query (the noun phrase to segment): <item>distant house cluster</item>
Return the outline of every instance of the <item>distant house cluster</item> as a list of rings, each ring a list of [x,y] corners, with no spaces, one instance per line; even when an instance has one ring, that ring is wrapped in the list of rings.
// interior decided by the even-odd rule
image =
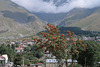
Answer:
[[[97,41],[100,41],[100,36],[98,36],[94,39]]]
[[[17,41],[10,41],[4,42],[0,42],[0,44],[9,45],[11,47],[13,44],[15,48],[14,49],[16,53],[20,53],[24,52],[24,48],[28,47],[28,45],[33,45],[34,44],[34,40],[26,40],[22,41],[24,40],[21,40]],[[18,47],[15,47],[16,46]]]
[[[91,41],[95,40],[95,37],[88,37],[84,36],[83,35],[82,40],[90,41],[93,40]]]
[[[15,48],[15,52],[17,53],[21,53],[24,52],[24,48],[28,47],[28,45],[33,45],[34,43],[34,41],[32,40],[30,41],[23,41],[11,42],[10,45],[15,44],[13,45],[17,45],[19,46]]]
[[[58,67],[58,60],[56,59],[46,59],[46,67]],[[67,60],[69,66],[71,64],[72,60],[70,59]],[[65,67],[65,61],[66,60],[62,59],[62,63],[64,63],[63,67]],[[75,62],[73,63],[76,64],[77,64],[77,60],[72,61]]]
[[[100,36],[90,37],[83,36],[82,39],[82,40],[91,41],[95,41],[100,42]]]

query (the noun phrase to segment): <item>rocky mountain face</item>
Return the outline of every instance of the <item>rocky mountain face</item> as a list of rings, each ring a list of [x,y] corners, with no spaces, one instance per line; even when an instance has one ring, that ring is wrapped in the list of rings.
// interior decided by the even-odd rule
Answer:
[[[42,27],[45,25],[43,21],[42,21],[33,14],[30,13],[23,8],[21,7],[9,0],[0,0],[0,39],[9,39],[21,37],[28,36],[30,36],[39,32],[45,29]]]

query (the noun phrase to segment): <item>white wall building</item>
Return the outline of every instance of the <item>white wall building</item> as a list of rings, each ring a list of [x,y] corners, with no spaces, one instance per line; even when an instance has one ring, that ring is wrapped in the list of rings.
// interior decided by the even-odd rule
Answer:
[[[56,63],[59,62],[55,59],[46,59],[46,63]]]
[[[5,61],[7,64],[8,60],[8,55],[6,54],[1,56],[5,57]]]

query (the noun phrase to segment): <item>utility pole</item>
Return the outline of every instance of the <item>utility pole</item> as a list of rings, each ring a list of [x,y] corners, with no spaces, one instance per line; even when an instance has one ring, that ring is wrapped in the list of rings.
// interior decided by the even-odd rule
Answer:
[[[24,54],[23,56],[23,67],[24,65]]]
[[[86,56],[85,58],[85,67],[86,67]]]

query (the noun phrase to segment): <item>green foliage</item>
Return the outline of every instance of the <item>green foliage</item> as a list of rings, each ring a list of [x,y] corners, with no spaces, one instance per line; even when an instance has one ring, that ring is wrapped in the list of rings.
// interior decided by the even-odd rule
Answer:
[[[19,45],[17,43],[15,47],[19,47]]]
[[[37,50],[36,52],[36,48],[39,47],[37,45],[33,45],[33,46],[26,47],[24,50],[25,53],[23,54],[27,62],[24,64],[31,63],[29,62],[34,63],[38,63],[39,62],[38,58],[41,58],[43,55],[42,51],[43,52],[42,50]]]
[[[39,61],[39,63],[44,63],[44,61]]]
[[[35,43],[35,45],[39,45],[39,48],[38,46],[37,50],[40,49],[45,49],[43,50],[48,51],[54,55],[58,61],[58,63],[61,65],[57,65],[61,67],[62,65],[61,60],[64,59],[66,60],[66,63],[68,58],[71,54],[72,61],[73,60],[78,56],[80,51],[85,51],[87,47],[86,46],[88,45],[80,43],[83,41],[78,39],[77,39],[74,34],[72,31],[72,33],[69,31],[67,31],[68,35],[67,33],[67,39],[64,34],[60,34],[60,31],[58,27],[51,24],[47,24],[47,27],[44,28],[48,31],[46,32],[42,32],[38,35],[43,36],[39,39],[34,39]],[[73,65],[73,62],[72,63]]]
[[[83,67],[79,64],[73,64],[73,67]],[[69,67],[72,67],[70,64]]]
[[[37,49],[37,50],[42,48],[46,51],[50,51],[54,56],[56,56],[57,59],[63,59],[65,55],[65,51],[67,44],[66,43],[66,39],[64,34],[60,34],[59,28],[56,26],[49,24],[46,25],[49,26],[44,28],[49,32],[41,32],[39,35],[44,37],[39,39],[34,39],[34,41],[36,41],[35,45],[38,44],[39,46]]]
[[[15,45],[13,44],[12,43],[11,47],[14,51],[15,48]]]
[[[35,64],[39,62],[38,58],[34,57],[33,58],[33,62],[31,62]]]
[[[29,64],[30,62],[35,63],[39,62],[38,59],[39,58],[43,56],[42,50],[37,50],[36,52],[36,48],[39,46],[32,45],[34,46],[30,46],[24,49],[24,53],[18,54],[15,53],[17,52],[14,52],[15,45],[12,45],[10,48],[10,45],[5,46],[7,45],[1,45],[0,48],[0,53],[1,55],[6,54],[7,54],[9,58],[10,59],[8,60],[13,62],[14,60],[15,65],[21,65],[22,63],[22,56],[24,56],[25,62],[25,64]],[[18,47],[18,46],[17,45],[17,47]]]
[[[14,60],[14,64],[17,65],[21,65],[22,63],[22,56],[19,54],[17,54]]]
[[[77,59],[79,64],[80,64],[84,66],[86,62],[86,65],[88,65],[92,67],[96,67],[97,66],[97,62],[100,62],[100,44],[97,43],[93,41],[84,41],[84,43],[86,43],[88,47],[88,49],[84,52],[83,50],[83,52],[79,54],[79,58]]]
[[[39,58],[43,56],[43,52],[42,54],[43,51],[41,50],[37,50],[36,52],[36,48],[39,47],[34,45],[29,47],[28,47],[23,50],[27,53],[25,53],[26,55],[27,60],[28,59],[33,59],[31,58],[35,57]]]
[[[39,46],[36,45],[33,45],[31,49],[31,51],[34,57],[41,58],[43,55],[43,50],[41,49],[42,50],[37,50],[35,49]]]
[[[2,45],[0,47],[0,53],[1,55],[6,54],[8,55],[9,59],[9,61],[13,61],[16,54],[13,49],[8,46]]]
[[[24,63],[25,65],[30,64],[30,61],[26,59],[25,58]]]
[[[75,34],[80,36],[84,35],[85,36],[89,36],[93,37],[99,35],[100,33],[100,32],[92,31],[85,31],[78,27],[61,27],[58,29],[62,32],[60,33],[66,34],[66,31],[70,31],[75,33]],[[94,33],[99,33],[97,34],[92,34]]]
[[[6,45],[9,47],[10,47],[10,44]]]

